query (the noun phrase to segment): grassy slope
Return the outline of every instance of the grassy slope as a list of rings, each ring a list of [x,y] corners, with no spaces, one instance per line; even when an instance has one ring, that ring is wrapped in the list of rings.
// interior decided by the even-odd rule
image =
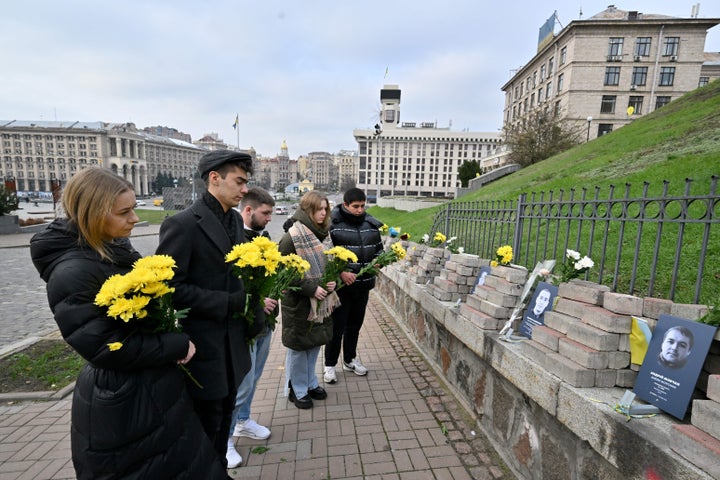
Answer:
[[[554,190],[558,194],[560,189],[566,190],[587,188],[592,195],[596,186],[601,187],[600,196],[606,198],[611,184],[616,185],[616,195],[624,193],[625,183],[632,183],[631,196],[639,195],[645,182],[649,182],[649,193],[654,194],[662,191],[664,179],[670,181],[669,192],[682,193],[685,177],[694,179],[691,193],[707,193],[711,175],[720,175],[720,80],[670,103],[661,109],[609,134],[524,169],[463,197],[457,201],[516,200],[520,194]],[[437,207],[409,213],[386,208],[372,207],[369,212],[389,225],[400,226],[415,239],[429,232]]]

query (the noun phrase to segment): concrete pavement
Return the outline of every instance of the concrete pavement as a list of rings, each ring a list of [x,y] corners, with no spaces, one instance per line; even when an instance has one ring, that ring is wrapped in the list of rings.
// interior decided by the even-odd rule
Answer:
[[[364,378],[338,368],[338,384],[326,385],[328,399],[316,402],[312,410],[298,410],[284,395],[284,368],[285,350],[280,341],[279,331],[274,334],[270,355],[254,399],[252,417],[272,430],[272,436],[263,442],[237,438],[237,447],[244,461],[242,466],[228,472],[236,479],[505,479],[514,478],[494,451],[486,438],[476,429],[474,421],[434,373],[377,296],[372,294],[358,349],[369,372]],[[0,396],[0,480],[75,478],[70,457],[69,429],[71,397],[71,393],[64,397],[41,401],[24,400],[17,396]],[[28,327],[16,327],[13,334],[15,342],[43,333],[56,332],[45,298],[44,286],[30,263],[25,238],[8,239],[0,237],[0,265],[12,264],[12,273],[8,276],[6,267],[0,278],[0,292],[3,296],[1,328],[6,328],[6,307],[25,317],[17,323],[27,323],[27,315],[44,318]],[[157,227],[137,227],[133,244],[145,255],[152,253],[157,242]],[[22,290],[21,294],[8,299],[5,293]],[[317,367],[318,377],[323,378],[321,359]],[[14,344],[8,341],[1,349]]]

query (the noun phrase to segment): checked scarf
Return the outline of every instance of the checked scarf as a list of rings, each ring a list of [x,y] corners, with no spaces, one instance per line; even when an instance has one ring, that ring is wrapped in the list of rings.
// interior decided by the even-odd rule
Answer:
[[[327,260],[327,256],[323,253],[325,249],[324,246],[311,230],[300,222],[295,222],[292,227],[288,230],[294,245],[297,254],[310,263],[310,270],[305,273],[305,278],[311,280],[319,282],[323,275]],[[310,297],[310,312],[307,320],[316,323],[322,323],[325,318],[329,317],[333,310],[340,305],[340,301],[335,291],[332,291],[323,301],[319,301],[314,297]]]

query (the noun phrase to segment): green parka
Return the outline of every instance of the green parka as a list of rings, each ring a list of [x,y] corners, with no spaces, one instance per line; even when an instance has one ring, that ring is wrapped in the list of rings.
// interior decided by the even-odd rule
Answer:
[[[320,281],[304,278],[294,285],[300,289],[286,293],[281,300],[282,342],[285,347],[298,351],[304,351],[315,347],[324,345],[331,339],[333,331],[332,317],[328,316],[321,324],[307,321],[310,311],[310,298],[314,296]],[[291,219],[293,222],[298,221],[310,229],[321,243],[328,237],[328,231],[314,223],[304,211],[298,209]],[[290,234],[286,231],[279,243],[279,249],[282,254],[293,254],[297,253]]]

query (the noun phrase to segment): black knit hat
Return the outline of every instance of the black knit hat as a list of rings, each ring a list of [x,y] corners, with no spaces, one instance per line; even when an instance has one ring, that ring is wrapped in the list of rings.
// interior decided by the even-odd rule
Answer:
[[[198,163],[198,168],[201,178],[206,179],[210,171],[216,170],[223,165],[229,163],[233,163],[244,169],[248,174],[252,174],[252,157],[246,153],[227,150],[217,150],[208,153],[201,157]]]

